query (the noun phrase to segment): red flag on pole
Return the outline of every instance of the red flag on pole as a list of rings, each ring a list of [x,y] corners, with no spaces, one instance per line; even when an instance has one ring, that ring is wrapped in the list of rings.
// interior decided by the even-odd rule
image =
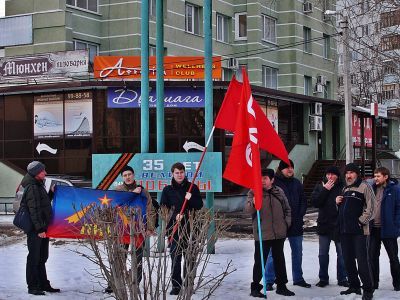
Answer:
[[[240,99],[240,104],[237,110],[237,117],[232,148],[227,165],[224,172],[223,177],[239,185],[253,189],[255,197],[255,209],[260,210],[262,203],[262,193],[261,172],[259,148],[259,133],[257,127],[255,105],[256,103],[252,96],[249,83],[246,72],[243,70],[243,86]]]
[[[258,130],[259,148],[260,148],[270,153],[289,164],[290,164],[287,151],[282,141],[263,111],[255,100],[253,102],[253,109],[256,117],[256,127]],[[220,109],[215,121],[215,127],[227,130],[234,132],[242,94],[243,84],[236,80],[235,75],[233,77],[227,91]],[[251,95],[250,85],[248,85],[248,89]]]

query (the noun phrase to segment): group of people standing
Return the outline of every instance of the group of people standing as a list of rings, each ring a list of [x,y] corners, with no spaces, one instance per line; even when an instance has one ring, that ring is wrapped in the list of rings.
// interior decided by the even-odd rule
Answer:
[[[396,180],[391,178],[388,168],[380,167],[374,171],[374,180],[369,183],[361,179],[359,167],[352,162],[345,166],[343,180],[339,169],[334,166],[327,168],[322,182],[316,186],[311,196],[312,205],[319,209],[317,224],[317,231],[319,238],[319,280],[316,285],[321,288],[329,286],[329,250],[331,242],[335,244],[337,256],[337,285],[348,288],[340,293],[342,295],[357,294],[361,295],[361,278],[362,286],[362,300],[372,299],[374,291],[379,288],[379,260],[381,244],[385,246],[389,259],[394,291],[400,291],[400,268],[397,239],[400,234],[400,188]],[[294,164],[290,159],[290,166],[281,160],[276,173],[271,169],[262,169],[263,205],[260,212],[262,238],[264,257],[268,257],[266,265],[266,289],[270,291],[274,290],[273,283],[277,284],[276,293],[285,296],[292,296],[296,294],[286,288],[287,278],[283,244],[287,237],[291,248],[293,284],[307,289],[312,286],[303,279],[302,260],[303,221],[307,205],[301,182],[294,177]],[[260,283],[262,277],[258,229],[254,205],[254,194],[250,189],[244,210],[252,214],[255,245],[253,276],[250,295],[254,297],[265,297],[261,291],[263,287]]]
[[[379,259],[382,242],[389,257],[394,290],[400,292],[400,268],[397,239],[400,234],[400,188],[396,180],[391,178],[388,168],[380,167],[374,171],[374,180],[371,184],[361,180],[359,167],[353,163],[345,165],[344,181],[339,170],[336,166],[328,167],[322,182],[316,186],[311,196],[312,205],[319,209],[317,231],[319,238],[319,280],[316,286],[323,288],[330,284],[328,271],[329,259],[329,250],[331,242],[335,244],[337,256],[337,285],[347,288],[340,295],[361,294],[361,281],[363,300],[373,299],[374,290],[379,289]],[[249,191],[244,210],[252,214],[255,243],[253,274],[250,295],[254,297],[266,297],[261,291],[263,287],[260,283],[263,276],[260,252],[260,243],[262,243],[264,258],[268,257],[265,268],[267,285],[265,289],[272,291],[276,283],[276,293],[285,296],[296,295],[286,287],[288,282],[284,252],[284,243],[287,237],[291,250],[292,276],[294,285],[308,289],[312,286],[304,280],[302,268],[303,219],[306,212],[307,203],[301,182],[294,177],[294,163],[290,159],[290,164],[280,161],[276,174],[273,169],[262,169],[263,198],[261,211],[261,242],[259,239],[253,190]],[[58,293],[61,289],[53,288],[47,278],[45,263],[48,257],[49,238],[45,235],[51,219],[51,200],[42,183],[46,175],[45,167],[42,163],[35,161],[28,165],[27,173],[22,182],[25,189],[22,204],[27,206],[35,229],[27,234],[29,254],[27,258],[26,277],[29,293],[35,295],[43,295],[47,292]],[[185,226],[190,213],[202,208],[203,204],[198,187],[194,184],[191,193],[188,192],[190,184],[185,173],[185,166],[181,163],[176,163],[171,167],[172,181],[163,191],[160,204],[171,211],[171,220],[167,227],[172,228],[175,223]],[[170,244],[172,288],[169,294],[179,295],[182,285],[181,262],[186,250],[178,245],[180,237],[176,231]],[[147,198],[147,211],[154,211],[154,203],[146,190],[135,182],[133,169],[127,165],[120,173],[124,181],[116,190],[142,194]],[[137,250],[138,270],[138,282],[142,276],[142,247],[144,236]],[[148,225],[146,235],[151,235],[155,228],[155,220],[148,218]],[[185,197],[188,201],[186,208],[180,213]],[[112,292],[111,286],[107,292]]]

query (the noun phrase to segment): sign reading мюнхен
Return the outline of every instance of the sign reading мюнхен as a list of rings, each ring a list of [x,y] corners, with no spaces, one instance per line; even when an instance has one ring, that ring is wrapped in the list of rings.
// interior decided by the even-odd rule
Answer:
[[[164,91],[164,107],[169,108],[179,108],[184,107],[188,108],[204,107],[205,100],[205,96],[204,88],[180,87],[167,87]],[[130,89],[122,87],[112,87],[107,89],[107,104],[108,108],[139,108],[141,104],[141,92],[140,87]],[[156,97],[156,90],[152,89],[149,94],[149,107],[156,107],[157,98]]]

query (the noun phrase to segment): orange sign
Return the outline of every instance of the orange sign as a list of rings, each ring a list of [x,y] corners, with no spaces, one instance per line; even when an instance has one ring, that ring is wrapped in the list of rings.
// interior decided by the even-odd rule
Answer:
[[[141,77],[141,56],[96,56],[94,62],[94,76],[99,79],[116,78],[122,78],[133,79]],[[164,57],[164,79],[204,79],[204,72],[205,66],[204,61],[204,57],[194,56],[196,57]],[[221,79],[222,74],[221,65],[221,57],[213,57],[212,72],[213,79]],[[149,57],[149,78],[154,79],[156,78],[156,57]]]

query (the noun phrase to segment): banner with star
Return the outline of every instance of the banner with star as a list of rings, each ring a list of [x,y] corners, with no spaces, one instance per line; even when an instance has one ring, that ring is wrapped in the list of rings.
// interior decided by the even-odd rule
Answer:
[[[90,223],[90,219],[86,216],[94,207],[105,208],[117,208],[118,221],[127,229],[123,231],[129,239],[129,227],[130,223],[129,218],[125,213],[125,207],[137,208],[138,214],[141,214],[140,218],[145,223],[147,198],[144,194],[138,194],[130,192],[126,192],[102,190],[84,188],[80,188],[68,186],[56,186],[53,201],[53,219],[46,233],[47,237],[58,238],[64,238],[81,239],[87,237],[88,230],[96,230],[97,224]],[[101,238],[101,231],[98,236]]]

